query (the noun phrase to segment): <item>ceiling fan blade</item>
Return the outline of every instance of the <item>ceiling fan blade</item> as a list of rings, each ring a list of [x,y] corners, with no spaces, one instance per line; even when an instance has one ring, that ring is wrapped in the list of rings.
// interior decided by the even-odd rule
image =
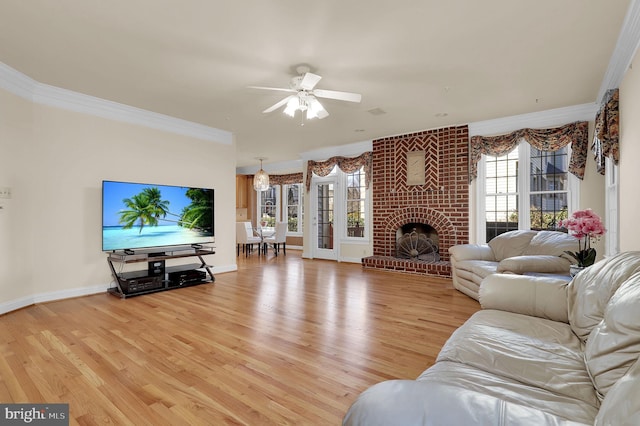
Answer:
[[[313,91],[314,95],[318,97],[323,98],[333,99],[352,102],[361,102],[361,95],[356,93],[345,92],[329,90],[317,89]]]
[[[280,91],[295,93],[296,91],[297,90],[286,88],[264,87],[262,86],[247,86],[248,88],[265,90]]]
[[[300,84],[301,89],[309,91],[313,89],[320,80],[322,77],[318,75],[308,72],[304,75],[304,76]]]
[[[268,108],[263,111],[263,113],[269,113],[281,107],[286,104],[290,99],[295,97],[297,95],[290,95]]]
[[[318,119],[323,119],[329,116],[329,114],[324,108],[317,112],[317,115]]]

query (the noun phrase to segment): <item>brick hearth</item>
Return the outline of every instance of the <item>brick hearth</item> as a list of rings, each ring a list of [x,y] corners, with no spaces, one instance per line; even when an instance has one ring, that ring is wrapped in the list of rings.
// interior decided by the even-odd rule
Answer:
[[[373,140],[373,176],[372,181],[373,203],[373,256],[362,259],[363,266],[389,270],[438,276],[450,276],[450,269],[448,248],[456,244],[469,243],[468,219],[469,215],[468,172],[468,126],[456,126]],[[396,258],[396,229],[407,223],[424,223],[433,227],[438,233],[441,261],[435,262]],[[426,180],[424,185],[406,185],[407,151],[425,151]]]

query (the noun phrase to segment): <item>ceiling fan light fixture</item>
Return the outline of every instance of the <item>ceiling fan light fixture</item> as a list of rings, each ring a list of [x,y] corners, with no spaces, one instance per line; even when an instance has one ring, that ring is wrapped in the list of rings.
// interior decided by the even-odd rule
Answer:
[[[254,176],[253,182],[253,186],[255,191],[260,192],[267,190],[269,187],[269,175],[263,170],[262,165],[263,158],[259,158],[260,162],[260,169]]]
[[[315,118],[322,119],[328,117],[329,113],[324,108],[316,98],[322,98],[359,103],[361,100],[361,95],[356,93],[319,89],[314,88],[322,77],[316,74],[309,72],[310,68],[306,65],[301,65],[295,68],[300,75],[293,77],[290,82],[290,88],[285,88],[254,86],[248,86],[252,88],[276,91],[293,92],[293,94],[281,100],[263,111],[263,113],[269,113],[286,105],[283,112],[290,117],[294,117],[297,110],[300,110],[303,114],[306,110],[306,116],[307,120]]]
[[[317,118],[317,114],[316,116],[312,109],[308,109],[306,115],[307,120],[311,120],[312,119]]]
[[[287,105],[283,112],[290,117],[294,117],[296,111],[299,107],[300,102],[298,97],[294,96],[287,102]]]
[[[319,118],[323,118],[321,115],[326,112],[321,103],[314,97],[310,97],[308,103],[307,115],[307,119]]]

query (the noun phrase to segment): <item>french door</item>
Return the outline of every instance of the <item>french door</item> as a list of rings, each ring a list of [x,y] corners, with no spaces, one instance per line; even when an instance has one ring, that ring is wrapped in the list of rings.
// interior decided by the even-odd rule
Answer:
[[[337,260],[336,233],[335,218],[334,214],[335,198],[337,184],[335,179],[330,180],[324,180],[321,182],[316,182],[313,187],[312,225],[313,229],[313,257],[322,259]]]

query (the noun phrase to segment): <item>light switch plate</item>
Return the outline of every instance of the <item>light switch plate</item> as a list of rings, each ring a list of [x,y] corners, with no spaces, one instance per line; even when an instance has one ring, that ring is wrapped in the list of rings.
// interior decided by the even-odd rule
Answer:
[[[7,187],[0,187],[0,198],[10,199],[11,197],[11,188]]]

